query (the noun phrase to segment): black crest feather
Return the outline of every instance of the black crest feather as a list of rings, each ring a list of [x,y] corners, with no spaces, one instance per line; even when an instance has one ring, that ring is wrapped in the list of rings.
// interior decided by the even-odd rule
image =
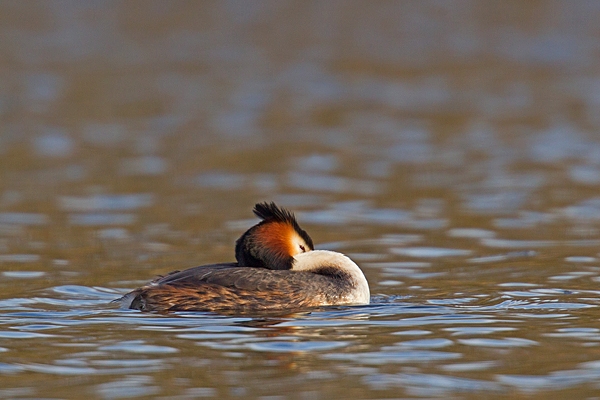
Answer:
[[[262,203],[257,203],[253,210],[254,214],[259,218],[266,221],[272,221],[287,222],[298,225],[297,224],[295,217],[291,212],[285,209],[279,207],[273,202],[268,203],[264,202]]]

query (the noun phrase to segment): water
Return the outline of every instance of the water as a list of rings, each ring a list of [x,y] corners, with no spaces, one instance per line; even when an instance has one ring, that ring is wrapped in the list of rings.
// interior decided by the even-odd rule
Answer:
[[[481,3],[462,2],[342,3],[258,2],[169,4],[164,2],[0,3],[1,60],[0,89],[0,398],[296,398],[301,399],[356,398],[597,398],[600,394],[600,202],[599,67],[597,56],[599,8],[592,2]],[[235,239],[254,222],[250,209],[258,201],[274,201],[293,210],[318,247],[346,253],[363,268],[372,292],[371,305],[263,315],[224,315],[204,313],[145,314],[119,308],[113,299],[163,273],[202,264],[232,260]]]

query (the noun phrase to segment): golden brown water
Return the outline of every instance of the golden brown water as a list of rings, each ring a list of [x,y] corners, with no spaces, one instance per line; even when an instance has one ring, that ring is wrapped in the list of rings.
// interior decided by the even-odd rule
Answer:
[[[309,399],[352,398],[595,398],[600,395],[600,134],[599,6],[594,2],[428,2],[159,2],[47,2],[0,2],[0,398],[286,398]],[[371,286],[372,304],[280,316],[222,316],[199,313],[152,315],[119,309],[109,302],[128,290],[171,270],[233,259],[233,242],[253,221],[250,208],[265,199],[293,209],[319,248],[345,252],[363,268]]]

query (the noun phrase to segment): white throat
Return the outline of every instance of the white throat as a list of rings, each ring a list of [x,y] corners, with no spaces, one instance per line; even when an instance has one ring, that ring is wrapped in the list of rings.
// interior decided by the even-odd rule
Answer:
[[[338,269],[349,275],[353,289],[345,296],[347,300],[348,304],[369,304],[370,300],[370,292],[368,283],[361,269],[349,258],[343,254],[337,252],[325,250],[314,250],[299,254],[294,257],[295,261],[292,267],[292,271],[307,271],[305,272],[315,271],[327,267]]]

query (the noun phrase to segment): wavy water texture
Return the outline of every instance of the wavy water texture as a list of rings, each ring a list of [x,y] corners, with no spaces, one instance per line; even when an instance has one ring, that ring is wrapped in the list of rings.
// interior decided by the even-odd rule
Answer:
[[[600,9],[595,2],[471,2],[467,1],[339,2],[272,1],[176,2],[130,0],[126,2],[0,2],[0,317],[0,398],[180,399],[213,398],[307,399],[462,398],[584,399],[598,397],[600,377],[600,175],[600,73],[598,55]],[[121,309],[113,300],[160,275],[202,264],[233,261],[235,240],[256,221],[250,209],[259,201],[273,201],[294,211],[318,248],[346,253],[364,270],[372,292],[371,305],[255,314],[174,313],[154,314]]]

